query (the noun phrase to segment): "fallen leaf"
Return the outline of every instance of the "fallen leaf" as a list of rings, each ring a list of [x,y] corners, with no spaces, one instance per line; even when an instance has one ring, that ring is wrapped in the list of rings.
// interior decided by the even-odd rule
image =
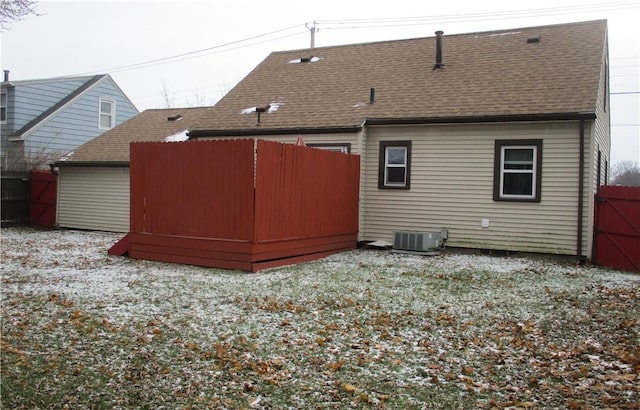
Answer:
[[[343,383],[342,385],[342,389],[347,392],[352,393],[354,393],[357,389],[354,385],[347,383]]]

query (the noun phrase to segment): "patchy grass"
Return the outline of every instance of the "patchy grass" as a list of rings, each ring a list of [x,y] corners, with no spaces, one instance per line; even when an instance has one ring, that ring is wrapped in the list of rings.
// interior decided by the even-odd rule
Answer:
[[[391,408],[396,409],[507,408],[638,408],[640,397],[640,276],[605,269],[577,267],[538,258],[495,257],[449,253],[433,258],[366,250],[342,253],[318,261],[251,274],[110,257],[105,251],[119,238],[119,234],[21,229],[2,229],[2,407],[16,409],[47,408]]]

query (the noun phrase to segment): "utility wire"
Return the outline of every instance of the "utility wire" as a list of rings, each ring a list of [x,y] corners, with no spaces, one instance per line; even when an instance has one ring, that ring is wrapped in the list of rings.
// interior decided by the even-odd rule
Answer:
[[[528,17],[575,13],[580,12],[614,10],[640,7],[640,3],[635,0],[628,0],[611,3],[559,7],[546,9],[532,9],[517,11],[508,11],[466,14],[446,15],[427,17],[410,17],[363,19],[337,20],[315,21],[316,24],[338,25],[335,27],[326,27],[323,29],[346,29],[392,27],[429,24],[436,22],[444,23],[477,21],[501,19],[510,19]],[[75,74],[74,76],[86,75],[107,72],[118,72],[176,61],[181,61],[188,58],[195,58],[213,53],[204,53],[257,39],[301,27],[297,24],[270,32],[222,44],[174,55],[106,69]],[[272,41],[301,34],[301,32],[264,41]],[[253,44],[249,44],[241,47],[246,47]],[[233,50],[237,48],[224,50],[225,51]],[[345,27],[348,24],[352,26]]]
[[[317,24],[326,25],[335,25],[338,27],[324,27],[324,29],[344,29],[367,28],[387,27],[417,25],[436,23],[447,23],[480,21],[502,19],[509,19],[537,17],[556,15],[603,11],[636,8],[640,8],[640,3],[634,0],[616,2],[599,4],[592,4],[540,9],[530,9],[515,11],[506,11],[466,14],[412,17],[384,18],[364,19],[332,20],[316,21]]]
[[[170,56],[122,66],[114,67],[109,69],[86,72],[73,75],[74,76],[78,76],[106,72],[115,72],[124,71],[137,68],[144,68],[140,66],[147,66],[176,61],[182,57],[192,56],[194,59],[196,54],[208,55],[206,54],[201,54],[207,51],[216,50],[233,45],[242,43],[290,30],[299,27],[299,25],[292,26],[266,33],[218,45],[213,46],[198,50],[187,52]],[[300,34],[299,32],[291,35],[275,38],[278,39]],[[224,50],[227,51],[235,49],[235,48]],[[237,47],[237,48],[246,47],[246,46]],[[272,39],[264,41],[271,41]]]
[[[640,3],[636,0],[628,0],[609,3],[591,4],[540,9],[531,9],[516,11],[508,11],[466,14],[460,14],[433,16],[363,19],[337,20],[314,21],[315,24],[332,25],[336,27],[324,27],[324,29],[347,29],[391,27],[429,24],[438,22],[443,23],[466,22],[502,19],[513,19],[529,17],[567,14],[636,8],[640,8]],[[132,64],[116,67],[106,70],[93,71],[76,75],[94,74],[101,72],[118,72],[150,67],[156,65],[196,58],[215,53],[233,50],[283,38],[303,34],[307,30],[266,40],[256,43],[247,44],[224,50],[219,50],[225,47],[248,42],[253,40],[300,27],[300,25],[294,25],[285,28],[247,38],[197,50]],[[626,59],[635,57],[623,57],[617,59]]]
[[[219,50],[197,55],[192,55],[181,58],[175,58],[173,57],[169,58],[161,59],[161,61],[155,62],[137,63],[134,67],[115,69],[108,72],[112,73],[115,72],[128,71],[138,69],[147,68],[151,66],[177,62],[201,57],[213,54],[235,50],[277,40],[303,34],[305,33],[301,31],[295,33],[282,36],[261,41],[242,45],[236,47],[230,48],[223,50]]]

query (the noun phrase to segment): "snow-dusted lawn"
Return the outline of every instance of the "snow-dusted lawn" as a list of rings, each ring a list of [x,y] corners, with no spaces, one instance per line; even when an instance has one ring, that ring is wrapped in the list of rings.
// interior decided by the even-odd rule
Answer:
[[[396,255],[381,251],[359,250],[335,255],[322,260],[250,274],[108,256],[107,249],[120,238],[120,234],[4,228],[2,232],[2,408],[234,408],[577,408],[637,408],[640,396],[640,275],[590,267],[578,267],[540,258],[479,256],[449,252],[435,257]]]

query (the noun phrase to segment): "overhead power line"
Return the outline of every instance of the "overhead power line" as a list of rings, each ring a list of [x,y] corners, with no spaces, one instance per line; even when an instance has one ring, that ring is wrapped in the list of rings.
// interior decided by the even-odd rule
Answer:
[[[507,11],[480,13],[414,17],[383,18],[365,19],[336,20],[314,21],[314,34],[317,30],[315,25],[329,25],[323,29],[346,29],[369,28],[406,26],[439,23],[468,22],[501,19],[513,19],[530,17],[569,14],[635,8],[640,8],[640,3],[636,0],[627,0],[610,3],[590,4],[540,9],[531,9],[515,11]],[[265,42],[272,41],[305,33],[301,30],[292,34],[269,39],[256,43],[240,45],[255,40],[298,28],[302,28],[299,23],[288,27],[250,37],[205,48],[130,64],[76,74],[75,75],[85,75],[108,72],[120,72],[199,57],[218,52],[228,51]],[[223,49],[235,45],[241,46],[238,47]]]
[[[468,22],[492,20],[526,18],[581,13],[640,8],[640,3],[636,0],[621,1],[608,3],[587,4],[575,6],[565,6],[561,7],[503,11],[479,13],[412,17],[383,18],[361,19],[333,20],[322,20],[314,22],[320,25],[328,25],[322,29],[345,29],[391,27],[429,24],[438,23],[449,23]]]
[[[118,72],[146,68],[157,65],[197,58],[216,53],[225,52],[307,33],[309,29],[309,24],[313,24],[313,33],[318,32],[317,25],[323,25],[325,29],[353,29],[387,27],[393,27],[442,23],[468,22],[490,20],[524,18],[581,13],[640,8],[640,3],[636,0],[626,0],[608,3],[586,4],[583,5],[494,12],[466,14],[458,14],[431,16],[363,19],[335,20],[314,21],[313,23],[299,24],[262,34],[201,49],[131,64],[78,74],[83,75],[107,72]],[[300,30],[293,33],[273,38],[274,34],[286,32],[297,28]],[[638,57],[618,57],[617,60],[629,59]],[[258,42],[252,40],[264,39]]]
[[[206,52],[217,50],[234,45],[248,42],[300,27],[300,25],[295,25],[289,27],[258,35],[209,47],[165,57],[145,61],[121,66],[114,67],[107,69],[86,72],[72,75],[77,76],[85,75],[108,72],[110,73],[124,71],[171,62],[180,61],[190,58],[200,57],[201,56],[211,54]],[[265,42],[301,34],[303,32],[296,32],[296,33],[262,41]],[[261,43],[262,42],[259,42],[223,50],[228,51],[244,47]]]

